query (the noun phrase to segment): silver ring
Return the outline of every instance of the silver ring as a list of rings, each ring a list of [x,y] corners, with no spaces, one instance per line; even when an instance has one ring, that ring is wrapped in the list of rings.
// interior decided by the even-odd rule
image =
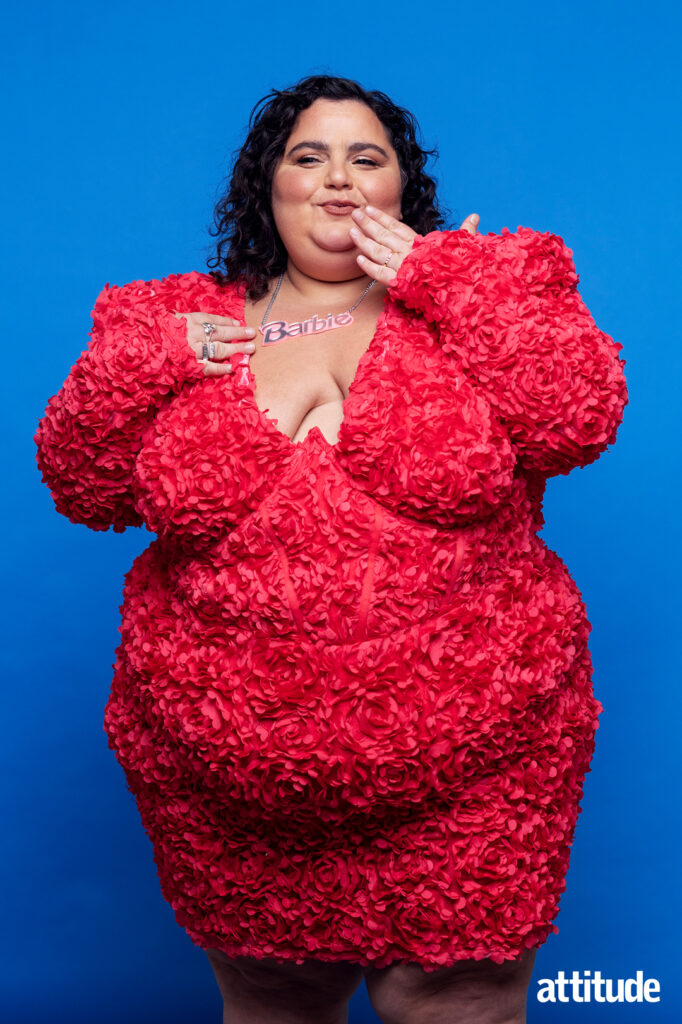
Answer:
[[[200,325],[203,327],[207,340],[209,339],[211,335],[217,328],[215,324],[208,322],[204,322]]]
[[[213,360],[215,356],[216,348],[216,343],[212,341],[208,344],[209,354],[209,359]]]
[[[384,262],[383,266],[387,266],[394,253],[393,251],[389,251],[389,255],[388,256]]]
[[[205,340],[202,344],[202,360],[205,365],[208,360],[209,352],[209,348],[208,344]]]

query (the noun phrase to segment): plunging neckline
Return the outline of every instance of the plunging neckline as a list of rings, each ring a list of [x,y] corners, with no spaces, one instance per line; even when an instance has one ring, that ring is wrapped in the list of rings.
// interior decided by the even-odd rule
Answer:
[[[313,425],[301,441],[295,441],[277,426],[277,419],[269,416],[261,409],[256,400],[257,381],[250,365],[250,357],[244,363],[238,364],[239,369],[244,371],[242,378],[246,398],[258,414],[260,420],[265,428],[278,435],[293,449],[304,445],[315,431],[330,450],[336,449],[342,428],[347,418],[347,407],[359,382],[362,373],[368,369],[374,354],[373,350],[386,320],[389,294],[388,287],[384,295],[382,309],[377,319],[374,332],[367,347],[359,359],[354,376],[349,386],[348,393],[342,403],[342,417],[337,433],[337,440],[333,443],[329,442],[318,425]],[[246,290],[240,289],[241,309],[240,321],[245,325]]]

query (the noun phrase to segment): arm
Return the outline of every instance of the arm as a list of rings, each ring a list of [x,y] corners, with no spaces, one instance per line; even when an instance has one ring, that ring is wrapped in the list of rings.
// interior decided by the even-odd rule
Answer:
[[[157,294],[158,282],[135,281],[120,287],[106,287],[99,295],[92,314],[93,324],[89,346],[80,356],[59,393],[51,398],[34,438],[38,449],[37,460],[44,481],[51,490],[57,510],[73,521],[101,531],[111,527],[121,533],[126,526],[139,525],[144,521],[136,509],[132,487],[134,462],[142,442],[142,434],[167,395],[180,390],[184,382],[203,378],[202,366],[187,341],[187,322],[164,307]]]
[[[578,279],[570,251],[559,236],[519,227],[515,234],[503,229],[501,235],[474,236],[465,230],[436,232],[414,238],[413,246],[388,286],[391,295],[438,326],[444,350],[452,352],[483,392],[511,438],[524,467],[550,477],[593,462],[615,439],[628,398],[620,351],[623,347],[598,328],[577,291]]]

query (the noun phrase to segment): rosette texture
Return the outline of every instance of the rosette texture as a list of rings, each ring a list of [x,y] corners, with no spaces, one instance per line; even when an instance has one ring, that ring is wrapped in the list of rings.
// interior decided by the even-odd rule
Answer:
[[[593,462],[614,440],[628,399],[619,344],[598,329],[578,294],[572,255],[558,236],[521,227],[495,236],[441,231],[419,238],[389,288],[375,334],[350,386],[336,445],[316,429],[294,444],[257,405],[251,369],[240,363],[234,375],[207,379],[185,339],[186,322],[173,312],[205,310],[244,321],[244,291],[195,272],[103,290],[94,307],[92,341],[47,409],[36,434],[39,465],[60,512],[97,530],[144,524],[157,535],[126,576],[121,635],[104,725],[153,845],[163,893],[194,943],[232,955],[386,964],[413,961],[430,970],[468,958],[512,959],[553,933],[601,707],[592,691],[586,607],[564,563],[540,538],[545,477]]]

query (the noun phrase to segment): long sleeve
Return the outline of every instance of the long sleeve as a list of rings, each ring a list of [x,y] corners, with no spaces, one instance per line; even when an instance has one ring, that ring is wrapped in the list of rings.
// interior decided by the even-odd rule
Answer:
[[[506,429],[524,468],[550,477],[593,462],[615,439],[628,398],[619,344],[598,328],[577,291],[578,279],[571,252],[559,236],[521,227],[514,234],[504,227],[500,235],[471,235],[467,230],[435,232],[418,237],[389,289],[393,297],[438,326],[443,349],[453,353],[469,376],[475,380]]]
[[[112,527],[117,532],[143,521],[134,504],[133,469],[144,431],[168,395],[179,390],[185,382],[203,378],[202,367],[186,340],[186,320],[177,317],[158,299],[158,282],[135,281],[120,287],[107,285],[99,295],[92,314],[93,326],[88,349],[81,353],[61,390],[51,398],[35,435],[38,467],[51,491],[57,510],[75,523],[82,523],[98,531]]]

